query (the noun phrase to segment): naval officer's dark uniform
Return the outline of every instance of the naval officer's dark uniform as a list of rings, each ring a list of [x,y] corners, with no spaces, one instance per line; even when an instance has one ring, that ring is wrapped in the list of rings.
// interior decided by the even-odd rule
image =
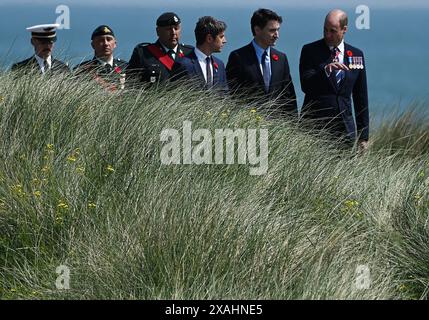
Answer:
[[[14,72],[34,72],[42,74],[51,74],[69,73],[70,71],[69,67],[63,62],[53,58],[50,54],[46,59],[35,55],[30,58],[12,65],[11,70]],[[41,46],[52,45],[52,48],[57,39],[56,30],[59,25],[57,24],[45,24],[30,27],[26,29],[31,32],[32,39],[32,43],[35,48],[35,52],[40,49]]]
[[[16,63],[12,65],[11,69],[12,71],[27,72],[38,72],[42,75],[42,72],[36,59],[34,55],[33,57],[32,57],[21,62]],[[54,74],[69,73],[70,71],[69,67],[63,62],[59,60],[52,58],[52,62],[51,67],[49,70],[44,73],[47,74]]]

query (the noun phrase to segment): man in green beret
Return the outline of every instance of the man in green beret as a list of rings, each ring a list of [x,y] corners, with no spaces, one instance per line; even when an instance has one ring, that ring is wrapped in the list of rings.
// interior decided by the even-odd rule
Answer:
[[[136,46],[132,54],[127,70],[127,79],[132,80],[134,84],[153,83],[162,83],[169,79],[175,61],[178,57],[182,57],[192,52],[193,47],[186,45],[180,43],[181,29],[181,20],[174,12],[167,12],[160,15],[156,22],[156,31],[159,39],[154,43],[142,43]]]
[[[111,91],[124,88],[125,80],[125,71],[127,67],[127,62],[117,58],[114,58],[114,51],[117,45],[117,43],[113,29],[106,25],[101,25],[94,30],[91,37],[91,44],[94,51],[94,58],[91,60],[85,61],[76,66],[74,70],[79,75],[86,75],[98,82],[102,86]]]

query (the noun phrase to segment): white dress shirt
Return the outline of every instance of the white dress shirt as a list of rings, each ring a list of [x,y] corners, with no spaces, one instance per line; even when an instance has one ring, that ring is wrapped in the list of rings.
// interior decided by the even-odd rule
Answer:
[[[114,60],[113,56],[108,60],[106,61],[99,58],[96,58],[101,64],[103,67],[107,64],[109,64],[112,68],[113,66],[113,60]]]
[[[167,54],[170,50],[173,50],[174,52],[172,55],[173,60],[177,59],[176,58],[177,51],[178,49],[178,45],[176,45],[176,47],[172,49],[170,49],[165,46],[161,43],[161,45]]]
[[[267,52],[266,62],[268,63],[268,68],[269,72],[271,73],[271,64],[270,51],[270,47],[269,47],[265,50],[257,44],[255,40],[253,40],[252,43],[253,47],[254,47],[261,72],[262,76],[263,74],[263,69],[261,61],[264,51],[268,51]],[[271,78],[271,74],[270,73],[270,75]]]
[[[336,47],[338,48],[340,52],[338,56],[338,62],[343,63],[344,63],[344,59],[345,47],[344,40],[342,40],[342,42]],[[327,69],[325,66],[325,72],[327,77],[330,77],[331,73]],[[331,53],[334,48],[334,46],[329,46]]]
[[[42,58],[37,55],[35,55],[36,60],[39,66],[42,73],[44,74],[47,70],[45,70],[44,61],[46,60]],[[51,69],[52,65],[52,60],[51,56],[47,56],[49,57],[46,59],[48,66],[49,69]]]

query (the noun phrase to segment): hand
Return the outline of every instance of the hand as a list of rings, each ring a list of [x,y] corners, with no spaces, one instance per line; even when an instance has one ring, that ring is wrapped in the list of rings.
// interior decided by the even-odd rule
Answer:
[[[364,140],[359,140],[358,143],[359,152],[364,153],[368,150],[369,146],[369,145],[368,141]]]
[[[338,62],[333,62],[327,65],[326,65],[325,69],[327,73],[331,74],[333,70],[341,70],[348,71],[349,69],[345,64]]]

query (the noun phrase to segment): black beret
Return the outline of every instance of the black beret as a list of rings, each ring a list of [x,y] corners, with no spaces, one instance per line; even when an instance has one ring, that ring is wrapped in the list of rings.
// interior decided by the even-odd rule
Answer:
[[[115,37],[114,33],[112,29],[106,25],[101,25],[94,30],[92,34],[91,39],[92,40],[97,36],[110,35],[114,37]]]
[[[180,24],[181,22],[180,18],[174,13],[172,12],[167,12],[165,13],[164,13],[157,19],[156,24],[159,27],[163,27],[167,26],[176,25]]]

